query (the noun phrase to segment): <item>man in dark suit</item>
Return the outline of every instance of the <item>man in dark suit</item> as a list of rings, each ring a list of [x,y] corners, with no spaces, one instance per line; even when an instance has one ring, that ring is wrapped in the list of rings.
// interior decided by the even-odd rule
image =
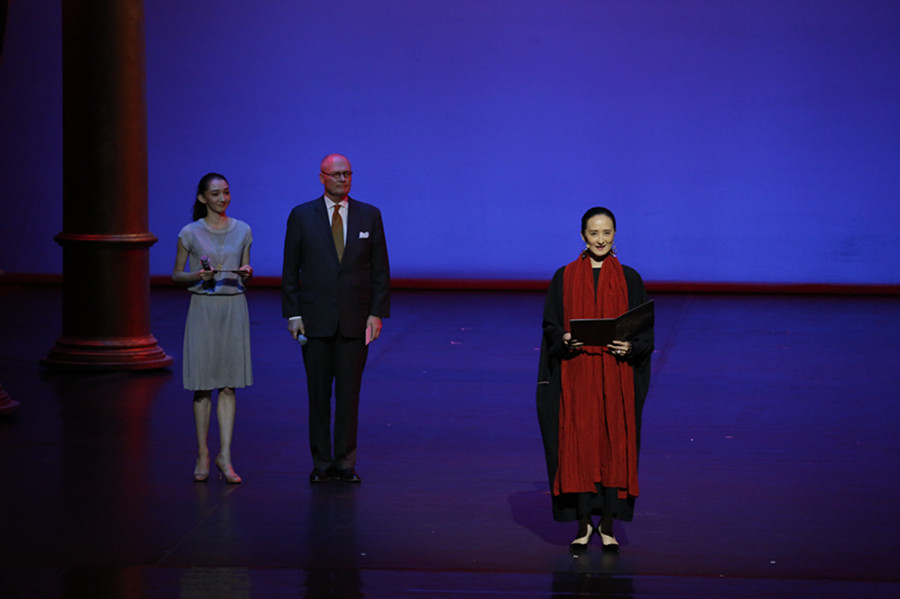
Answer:
[[[350,161],[342,155],[332,154],[322,159],[319,177],[326,191],[322,197],[295,207],[289,215],[285,239],[282,284],[283,316],[289,319],[288,329],[293,338],[303,335],[308,338],[302,351],[307,378],[309,402],[309,431],[313,465],[310,481],[315,483],[334,478],[348,482],[361,482],[355,468],[356,459],[359,395],[369,342],[378,338],[382,327],[382,319],[389,316],[390,304],[389,264],[381,214],[377,207],[349,198],[352,175]],[[335,409],[333,452],[330,430],[332,384],[334,389]]]

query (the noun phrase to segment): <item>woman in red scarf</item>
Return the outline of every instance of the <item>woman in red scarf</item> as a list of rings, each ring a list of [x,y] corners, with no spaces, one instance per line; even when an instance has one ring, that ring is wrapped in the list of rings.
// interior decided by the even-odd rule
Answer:
[[[637,471],[642,407],[649,385],[653,335],[652,327],[627,340],[617,340],[604,347],[587,346],[570,335],[569,320],[579,318],[614,318],[646,302],[646,293],[640,274],[617,260],[613,243],[616,232],[615,216],[607,208],[589,209],[582,218],[581,234],[586,246],[578,258],[555,273],[545,303],[537,404],[553,501],[553,514],[556,521],[578,521],[578,533],[570,548],[575,553],[586,550],[593,532],[598,532],[604,551],[618,551],[618,544],[613,533],[613,519],[632,521],[635,498],[639,493]],[[601,518],[596,528],[592,518],[595,514]]]

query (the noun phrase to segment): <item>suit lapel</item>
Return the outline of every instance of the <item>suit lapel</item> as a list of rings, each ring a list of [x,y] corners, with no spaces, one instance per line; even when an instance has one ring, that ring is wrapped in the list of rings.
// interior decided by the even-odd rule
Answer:
[[[348,251],[355,249],[359,226],[359,220],[360,216],[353,200],[348,197],[348,212],[347,232],[345,242],[344,257],[346,258]]]
[[[328,211],[325,199],[323,195],[319,200],[315,210],[317,216],[316,220],[318,223],[316,227],[323,240],[323,245],[329,248],[329,252],[333,257],[335,262],[339,262],[332,234],[330,221],[328,217]],[[345,254],[346,252],[346,242],[345,244]]]

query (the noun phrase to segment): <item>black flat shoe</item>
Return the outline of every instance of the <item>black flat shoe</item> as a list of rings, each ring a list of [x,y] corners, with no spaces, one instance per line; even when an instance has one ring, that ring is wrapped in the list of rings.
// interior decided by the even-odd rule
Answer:
[[[598,527],[597,532],[602,544],[602,548],[603,552],[610,553],[619,553],[619,546],[614,536],[606,535],[600,532],[600,530]]]
[[[613,543],[605,544],[605,542],[602,546],[602,551],[606,553],[619,553],[619,547],[618,543]]]
[[[346,469],[337,470],[337,477],[340,481],[344,482],[353,483],[360,483],[361,479],[353,468]]]
[[[594,531],[592,526],[589,522],[587,525],[587,531],[585,535],[577,538],[569,545],[569,550],[572,554],[577,555],[583,554],[587,550],[590,538]]]
[[[574,542],[570,544],[569,549],[570,553],[577,556],[586,553],[588,547],[588,543],[576,543]]]
[[[309,478],[311,483],[322,483],[328,481],[331,477],[329,471],[316,468],[311,473]]]

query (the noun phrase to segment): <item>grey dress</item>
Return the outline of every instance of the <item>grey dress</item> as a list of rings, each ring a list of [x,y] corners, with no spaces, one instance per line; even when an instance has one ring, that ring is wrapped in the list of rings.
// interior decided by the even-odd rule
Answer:
[[[207,282],[201,281],[190,287],[191,300],[186,321],[183,348],[183,385],[187,390],[211,390],[225,387],[241,388],[252,384],[252,374],[249,331],[249,315],[243,285],[238,274],[231,272],[217,272],[213,280]],[[239,268],[242,255],[252,242],[252,234],[249,225],[231,217],[227,226],[222,229],[210,228],[202,218],[187,225],[179,232],[179,239],[189,255],[189,267],[191,271],[201,270],[200,257],[206,255],[212,268],[218,270],[235,270]]]

